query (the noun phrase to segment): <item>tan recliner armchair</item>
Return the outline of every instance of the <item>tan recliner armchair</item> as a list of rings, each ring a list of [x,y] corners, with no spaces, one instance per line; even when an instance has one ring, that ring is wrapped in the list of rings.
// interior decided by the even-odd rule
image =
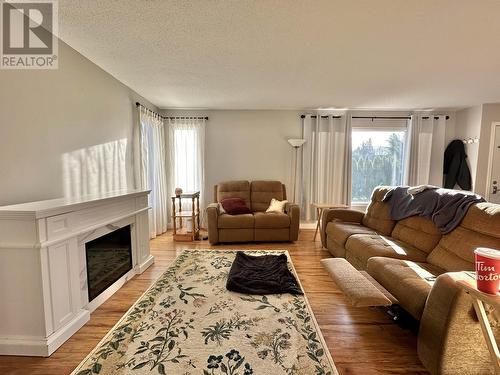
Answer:
[[[265,213],[272,198],[279,200],[286,200],[286,192],[285,185],[278,181],[242,181],[229,181],[220,183],[214,187],[214,203],[210,204],[207,209],[208,235],[210,244],[233,242],[272,241],[295,241],[298,237],[300,214],[299,205],[288,203],[285,209],[285,213]],[[235,197],[242,198],[253,213],[240,215],[221,214],[219,210],[219,203],[222,199]]]

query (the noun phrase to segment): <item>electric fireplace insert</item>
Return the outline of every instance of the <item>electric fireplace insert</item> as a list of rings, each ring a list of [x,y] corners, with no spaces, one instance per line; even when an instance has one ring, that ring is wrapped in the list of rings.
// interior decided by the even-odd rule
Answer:
[[[85,245],[86,253],[87,275],[88,293],[89,303],[93,300],[115,282],[132,269],[131,227],[128,225],[88,242]]]

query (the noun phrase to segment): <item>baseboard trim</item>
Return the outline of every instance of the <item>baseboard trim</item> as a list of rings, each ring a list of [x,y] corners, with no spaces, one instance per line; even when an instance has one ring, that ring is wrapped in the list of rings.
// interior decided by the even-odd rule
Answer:
[[[306,230],[310,229],[314,230],[316,228],[317,222],[302,222],[299,224],[299,228],[301,229],[305,229]]]
[[[84,324],[88,322],[90,318],[90,313],[86,310],[81,310],[73,319],[72,321],[48,337],[46,338],[27,336],[0,337],[0,355],[33,356],[46,357],[50,356],[53,352],[81,328]]]
[[[154,258],[152,255],[148,255],[150,256],[142,263],[137,266],[137,273],[140,274],[141,274],[154,263]]]

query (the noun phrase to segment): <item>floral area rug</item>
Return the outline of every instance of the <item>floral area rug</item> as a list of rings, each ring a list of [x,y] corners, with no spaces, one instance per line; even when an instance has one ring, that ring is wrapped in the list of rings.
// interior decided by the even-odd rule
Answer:
[[[129,374],[230,375],[273,374],[334,375],[338,374],[306,298],[301,295],[282,294],[257,296],[230,292],[225,287],[227,276],[237,251],[187,250],[182,253],[159,279],[154,283],[74,371],[75,375],[108,374]],[[247,251],[249,255],[287,254],[291,271],[296,274],[287,251]]]

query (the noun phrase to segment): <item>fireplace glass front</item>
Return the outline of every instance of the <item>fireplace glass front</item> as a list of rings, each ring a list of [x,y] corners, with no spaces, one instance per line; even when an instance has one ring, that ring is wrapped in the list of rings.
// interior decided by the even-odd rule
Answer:
[[[85,244],[87,269],[88,293],[89,302],[93,300],[132,268],[131,226],[128,225],[88,242]]]

